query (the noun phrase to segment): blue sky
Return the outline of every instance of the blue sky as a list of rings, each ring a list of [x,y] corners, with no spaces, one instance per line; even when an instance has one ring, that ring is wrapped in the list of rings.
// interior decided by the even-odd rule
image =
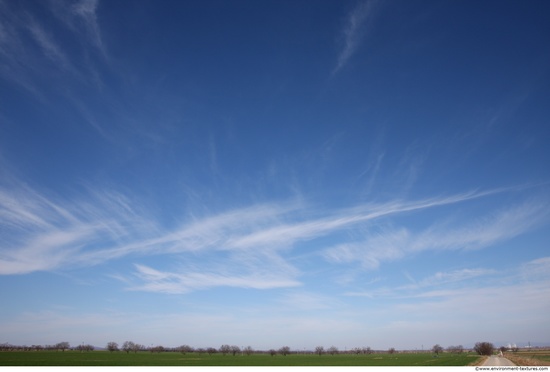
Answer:
[[[525,344],[550,341],[550,122],[550,4],[546,1],[121,1],[0,1],[0,288],[0,341],[15,344],[89,343],[98,346],[129,340],[147,345],[217,347],[225,343],[264,349],[286,346],[299,350],[322,346],[415,349],[484,342]]]

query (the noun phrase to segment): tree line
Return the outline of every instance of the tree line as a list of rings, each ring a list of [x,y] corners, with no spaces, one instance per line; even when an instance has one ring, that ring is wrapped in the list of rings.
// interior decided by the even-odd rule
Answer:
[[[83,352],[85,351],[87,352],[95,350],[95,346],[88,344],[82,344],[75,347],[71,348],[69,342],[64,341],[53,345],[33,345],[29,346],[25,345],[22,346],[18,345],[13,345],[8,343],[0,344],[0,351],[59,351],[74,350]]]
[[[220,353],[223,355],[250,355],[254,353],[267,353],[272,356],[279,355],[286,356],[292,353],[298,353],[298,351],[292,352],[290,347],[286,346],[276,349],[257,351],[250,346],[241,348],[235,345],[224,344],[218,348],[209,347],[205,348],[194,348],[188,345],[182,345],[177,347],[171,348],[164,347],[160,345],[147,347],[144,345],[130,341],[123,342],[120,346],[117,342],[112,341],[108,342],[105,349],[110,352],[119,352],[134,353],[146,351],[153,353],[170,352],[206,354],[210,355]],[[18,346],[5,343],[0,345],[0,351],[59,351],[64,352],[67,350],[86,352],[94,351],[95,347],[88,344],[82,344],[72,348],[68,342],[64,341],[53,345],[44,345]],[[491,355],[497,350],[491,342],[477,342],[472,350],[481,355]],[[355,348],[344,351],[347,354],[365,354],[380,353],[384,352],[390,354],[399,352],[394,348],[389,348],[387,351],[373,350],[369,347]],[[334,355],[342,353],[337,347],[333,346],[326,349],[322,346],[318,346],[312,351],[304,351],[304,353],[313,353],[320,356],[326,354]],[[449,353],[461,353],[466,350],[462,345],[448,346],[445,350]],[[436,343],[431,350],[436,356],[445,351],[443,347]],[[499,348],[502,352],[507,351],[518,351],[517,347],[510,349],[503,346]]]

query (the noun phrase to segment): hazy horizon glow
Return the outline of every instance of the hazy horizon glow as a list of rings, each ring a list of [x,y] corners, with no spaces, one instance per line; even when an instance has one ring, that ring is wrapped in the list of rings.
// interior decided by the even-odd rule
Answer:
[[[550,53],[550,3],[543,1],[293,1],[110,1],[97,0],[0,2],[0,281],[3,305],[0,309],[0,343],[25,344],[85,343],[103,347],[110,341],[132,341],[146,345],[216,347],[225,344],[267,349],[289,345],[294,351],[334,345],[343,350],[356,347],[416,349],[489,341],[499,344],[550,343],[550,146]]]

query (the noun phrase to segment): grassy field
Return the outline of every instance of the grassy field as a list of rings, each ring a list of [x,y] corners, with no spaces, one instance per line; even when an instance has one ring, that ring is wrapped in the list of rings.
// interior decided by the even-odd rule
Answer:
[[[277,355],[273,357],[267,354],[239,355],[235,356],[216,354],[211,355],[191,353],[185,354],[170,352],[158,353],[141,352],[128,354],[121,352],[112,353],[105,351],[82,352],[70,351],[63,352],[49,351],[33,351],[31,352],[0,352],[0,366],[7,366],[462,366],[474,363],[478,360],[479,356],[471,353],[453,354],[443,353],[438,358],[429,353],[421,353],[417,354],[409,353],[360,355],[344,354],[333,355],[293,354],[286,356]]]
[[[505,357],[509,359],[513,362],[518,365],[529,366],[550,366],[550,349],[536,349],[527,351],[523,350],[518,352],[509,352],[505,354]]]

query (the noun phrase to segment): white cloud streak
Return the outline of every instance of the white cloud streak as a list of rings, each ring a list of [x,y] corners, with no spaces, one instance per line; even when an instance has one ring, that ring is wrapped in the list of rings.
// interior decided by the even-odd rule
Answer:
[[[129,197],[113,191],[89,191],[86,197],[75,200],[47,197],[21,183],[16,187],[0,187],[0,223],[3,228],[3,238],[0,250],[0,275],[23,274],[38,271],[60,270],[100,264],[112,260],[130,256],[134,259],[150,256],[168,255],[175,258],[166,270],[136,263],[134,276],[130,278],[130,289],[174,293],[185,293],[193,290],[222,286],[229,286],[261,289],[298,286],[301,270],[292,263],[292,250],[301,242],[330,236],[354,228],[363,227],[379,219],[467,201],[504,191],[473,192],[414,201],[396,201],[378,204],[369,204],[341,210],[315,211],[299,202],[271,204],[259,204],[201,218],[195,218],[173,229],[160,226],[153,215]],[[377,268],[383,262],[389,262],[420,251],[442,249],[461,249],[482,248],[495,242],[514,237],[531,229],[546,216],[544,205],[524,204],[454,230],[435,226],[418,234],[405,228],[387,231],[368,237],[364,242],[354,242],[326,248],[322,242],[315,254],[320,254],[329,262],[360,262],[365,269]]]
[[[483,286],[470,282],[450,289],[445,283],[437,284],[433,279],[440,278],[465,282],[471,279],[483,279],[484,284],[491,282],[486,278],[499,276],[489,268],[451,270],[448,275],[437,273],[417,281],[425,285],[417,288],[401,288],[385,293],[391,301],[379,301],[370,306],[350,307],[347,299],[339,299],[298,288],[287,291],[267,302],[243,305],[236,303],[220,309],[196,303],[175,313],[170,310],[152,315],[139,313],[139,307],[126,312],[101,309],[95,312],[75,312],[73,308],[57,307],[35,312],[25,312],[0,321],[1,333],[10,339],[19,337],[31,343],[51,343],[51,337],[66,340],[73,344],[81,343],[83,331],[87,336],[87,341],[99,346],[107,344],[106,334],[118,334],[138,342],[160,343],[170,347],[180,345],[182,331],[198,347],[215,345],[226,339],[238,344],[248,345],[260,329],[268,333],[270,339],[254,341],[253,348],[266,349],[289,343],[292,348],[313,347],[319,344],[333,344],[339,347],[370,346],[378,350],[390,347],[407,348],[436,343],[468,345],[488,335],[495,341],[543,340],[549,332],[547,310],[550,302],[548,274],[543,281],[517,280],[525,269],[526,273],[536,268],[548,272],[549,257],[542,257],[526,263],[510,273],[514,279],[505,284],[495,281]],[[145,268],[147,275],[165,279],[169,274]],[[297,334],[292,340],[288,340],[288,329],[296,330]],[[395,331],[403,333],[403,337],[396,341]]]
[[[38,8],[46,7],[37,11],[31,7],[18,7],[6,2],[0,2],[0,73],[1,77],[32,94],[34,98],[47,103],[50,101],[48,89],[55,87],[70,88],[74,95],[75,82],[89,87],[90,83],[97,84],[99,79],[96,66],[97,62],[94,57],[99,54],[104,63],[108,56],[101,37],[101,33],[97,19],[98,0],[83,0],[70,4],[65,1],[53,1],[36,4]],[[57,41],[69,38],[82,48],[77,52],[73,48],[70,52]],[[44,16],[40,10],[50,10],[58,22],[44,22]],[[47,83],[52,77],[56,78],[55,85]],[[73,78],[72,82],[67,76]]]
[[[34,39],[42,49],[45,55],[55,63],[59,63],[65,67],[63,68],[69,68],[69,63],[67,57],[61,49],[55,42],[51,36],[35,21],[31,20],[29,23],[28,27]]]
[[[302,222],[295,222],[291,224],[281,224],[229,240],[229,245],[235,248],[249,248],[262,245],[288,246],[298,241],[316,238],[350,226],[388,216],[462,202],[491,194],[493,192],[470,192],[447,197],[432,198],[416,201],[397,201],[379,204],[370,204],[331,213],[329,217],[314,219]]]
[[[214,272],[205,271],[185,273],[163,272],[144,265],[136,265],[136,274],[144,284],[128,288],[132,290],[147,291],[174,294],[186,293],[195,290],[205,289],[215,287],[233,287],[257,289],[267,289],[285,287],[292,287],[301,285],[298,281],[287,278],[287,275],[283,275],[279,272],[262,273],[256,272],[249,273],[245,275],[236,272],[220,273],[218,269]],[[273,267],[272,262],[269,266]]]
[[[337,73],[340,69],[344,67],[355,53],[359,46],[364,36],[366,24],[373,15],[373,9],[375,5],[375,1],[371,0],[367,0],[359,3],[350,13],[347,18],[345,26],[343,30],[344,40],[344,44],[338,56],[337,64],[333,72],[333,74]]]
[[[97,17],[97,10],[99,6],[99,0],[78,0],[70,3],[64,0],[50,0],[49,5],[50,10],[54,15],[63,25],[74,33],[79,35],[85,43],[94,47],[98,50],[106,57],[105,50]]]
[[[377,304],[384,303],[383,310],[384,314],[378,314],[384,320],[379,320],[380,327],[372,331],[382,334],[392,334],[397,329],[405,334],[414,333],[416,339],[408,341],[421,344],[431,340],[445,337],[453,343],[473,342],[471,338],[484,337],[479,333],[490,334],[493,340],[505,340],[516,341],[544,337],[548,332],[548,328],[540,325],[547,325],[547,310],[550,303],[550,292],[549,257],[542,257],[517,266],[490,268],[465,268],[447,271],[440,271],[407,285],[399,286],[373,288],[369,290],[345,293],[347,296],[362,297]],[[498,317],[493,316],[498,313]]]
[[[0,274],[22,274],[40,270],[53,270],[78,263],[82,265],[91,264],[81,261],[86,250],[102,244],[126,244],[131,239],[138,239],[144,236],[143,225],[152,225],[143,221],[124,201],[124,197],[112,192],[99,193],[86,202],[77,202],[48,198],[23,184],[13,188],[17,191],[0,188],[0,223],[3,227],[3,237],[0,249]]]
[[[550,281],[550,257],[541,257],[543,258],[536,259],[521,265],[520,270],[520,275],[522,280],[527,281],[534,281],[545,280]]]
[[[406,228],[394,229],[383,229],[375,234],[371,233],[363,241],[341,244],[325,250],[324,257],[331,262],[347,263],[357,261],[366,269],[377,269],[381,263],[393,261],[415,253],[432,250],[456,250],[481,249],[518,236],[537,227],[548,219],[548,203],[531,203],[527,202],[495,213],[488,217],[478,219],[458,227],[435,225],[421,232],[415,232]]]
[[[419,283],[413,287],[422,287],[445,284],[458,282],[471,279],[478,277],[495,273],[497,271],[490,269],[476,268],[474,269],[465,269],[455,270],[447,272],[438,272],[433,275],[422,280],[418,282]]]
[[[81,0],[73,5],[70,9],[72,16],[80,20],[82,20],[87,34],[92,43],[97,49],[101,51],[104,56],[106,55],[99,26],[97,22],[97,9],[99,2],[98,0]]]

